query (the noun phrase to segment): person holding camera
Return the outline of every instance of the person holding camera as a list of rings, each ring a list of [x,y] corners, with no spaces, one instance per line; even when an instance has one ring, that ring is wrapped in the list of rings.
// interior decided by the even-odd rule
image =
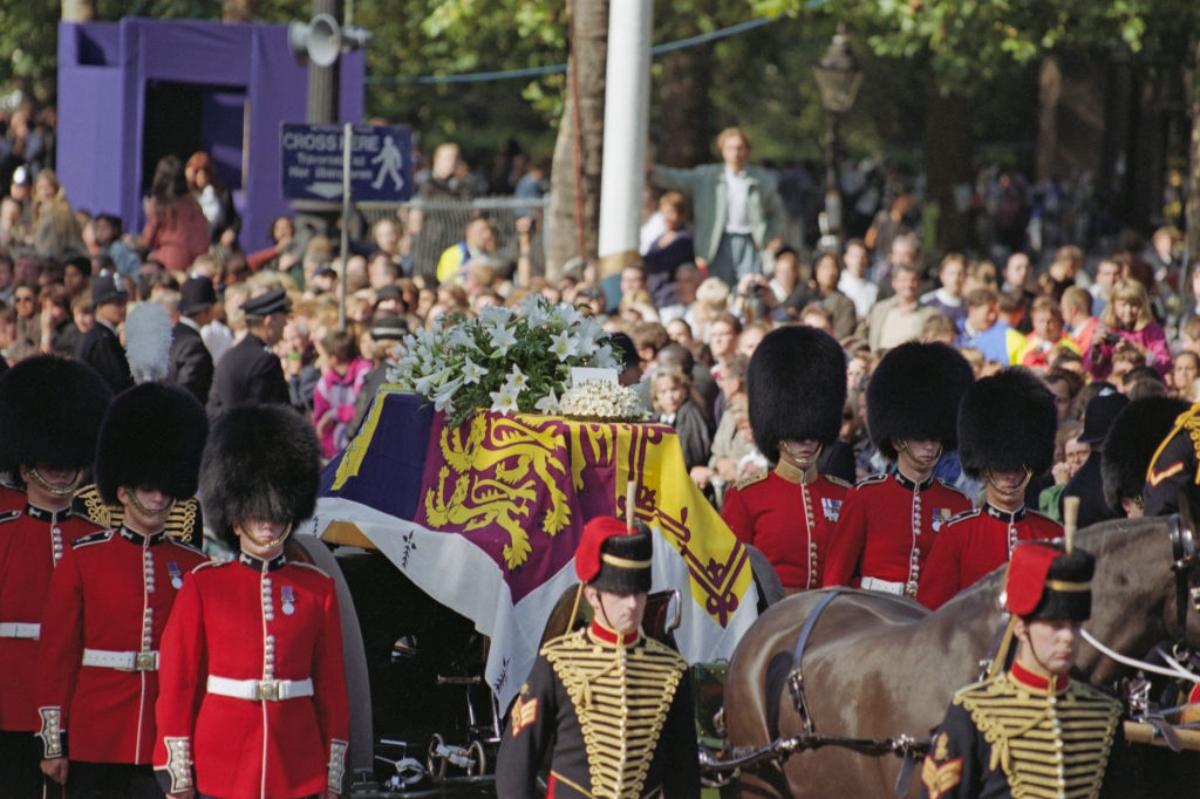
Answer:
[[[1084,357],[1084,365],[1093,378],[1099,380],[1106,379],[1112,373],[1114,353],[1119,346],[1131,346],[1145,356],[1146,364],[1165,376],[1171,367],[1171,357],[1164,330],[1152,317],[1148,295],[1141,283],[1131,279],[1122,279],[1113,288],[1109,302],[1100,317],[1101,322]]]

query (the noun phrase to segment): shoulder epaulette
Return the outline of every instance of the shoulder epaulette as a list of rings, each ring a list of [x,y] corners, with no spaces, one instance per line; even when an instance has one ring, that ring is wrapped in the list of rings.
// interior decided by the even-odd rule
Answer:
[[[855,485],[856,488],[862,488],[866,486],[882,483],[888,479],[888,475],[885,473],[877,473],[860,479]]]
[[[644,637],[643,642],[648,653],[654,655],[668,658],[674,660],[679,667],[686,670],[688,667],[688,663],[679,653],[657,640],[649,637]]]
[[[20,510],[10,510],[8,511],[0,512],[0,523],[12,521],[21,517],[22,513]]]
[[[72,549],[78,549],[87,546],[104,542],[110,540],[114,532],[111,528],[82,536],[76,539],[72,543]]]
[[[580,644],[584,639],[587,627],[577,630],[569,631],[550,639],[543,644],[538,653],[544,657],[551,653],[566,648],[578,648]]]
[[[967,494],[957,487],[937,477],[937,482],[943,487],[954,492],[959,494],[968,500],[970,499]]]
[[[738,481],[735,486],[739,491],[756,484],[765,481],[769,475],[767,472],[759,475],[748,477]]]
[[[963,511],[962,511],[952,516],[946,521],[946,525],[954,524],[958,522],[978,516],[983,511],[979,508],[975,508]]]
[[[828,481],[841,487],[848,488],[854,487],[848,482],[836,476],[827,474],[821,475]]]
[[[310,563],[288,560],[289,564],[297,566],[311,570],[319,574],[324,577],[332,579],[329,574],[322,569]]]

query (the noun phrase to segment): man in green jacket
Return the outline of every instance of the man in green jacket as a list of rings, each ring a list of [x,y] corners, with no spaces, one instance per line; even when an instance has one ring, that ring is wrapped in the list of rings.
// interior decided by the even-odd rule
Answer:
[[[717,146],[724,163],[703,165],[690,169],[676,169],[655,165],[650,176],[651,183],[658,188],[681,191],[688,195],[693,206],[695,251],[698,266],[707,265],[708,275],[718,277],[734,288],[743,276],[762,273],[761,251],[778,235],[782,221],[782,207],[774,179],[765,169],[747,164],[751,149],[750,140],[740,128],[727,128],[717,137]]]

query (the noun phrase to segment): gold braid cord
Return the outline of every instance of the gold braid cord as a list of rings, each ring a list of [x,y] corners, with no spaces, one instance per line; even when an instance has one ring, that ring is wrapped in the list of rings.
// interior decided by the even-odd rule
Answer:
[[[165,531],[170,538],[195,547],[202,546],[202,531],[197,529],[197,519],[200,502],[195,497],[176,502],[172,507],[165,526]],[[85,514],[93,523],[106,528],[117,528],[123,523],[124,509],[119,505],[109,505],[104,503],[95,484],[91,484],[76,491],[76,499],[82,503]]]
[[[991,768],[1002,767],[1014,799],[1095,799],[1099,794],[1121,713],[1119,703],[1086,685],[1072,680],[1064,693],[1053,697],[1025,688],[1006,673],[966,688],[955,695],[954,702],[969,712],[975,725],[991,747]]]
[[[542,655],[549,661],[575,707],[587,753],[592,796],[596,799],[638,799],[655,753],[661,731],[687,664],[676,652],[650,639],[634,647],[622,648],[593,641],[584,630],[551,640],[542,648]]]

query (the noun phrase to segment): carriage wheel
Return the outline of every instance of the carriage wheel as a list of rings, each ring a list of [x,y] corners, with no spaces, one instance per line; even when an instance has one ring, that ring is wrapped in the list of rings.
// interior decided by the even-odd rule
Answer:
[[[467,767],[466,772],[468,776],[481,776],[486,773],[487,765],[487,760],[485,748],[481,742],[476,740],[469,746],[467,751],[472,760],[472,765]]]
[[[444,745],[444,741],[440,735],[435,733],[430,740],[426,764],[431,777],[437,780],[443,779],[445,775],[446,763],[446,758],[440,751]]]

